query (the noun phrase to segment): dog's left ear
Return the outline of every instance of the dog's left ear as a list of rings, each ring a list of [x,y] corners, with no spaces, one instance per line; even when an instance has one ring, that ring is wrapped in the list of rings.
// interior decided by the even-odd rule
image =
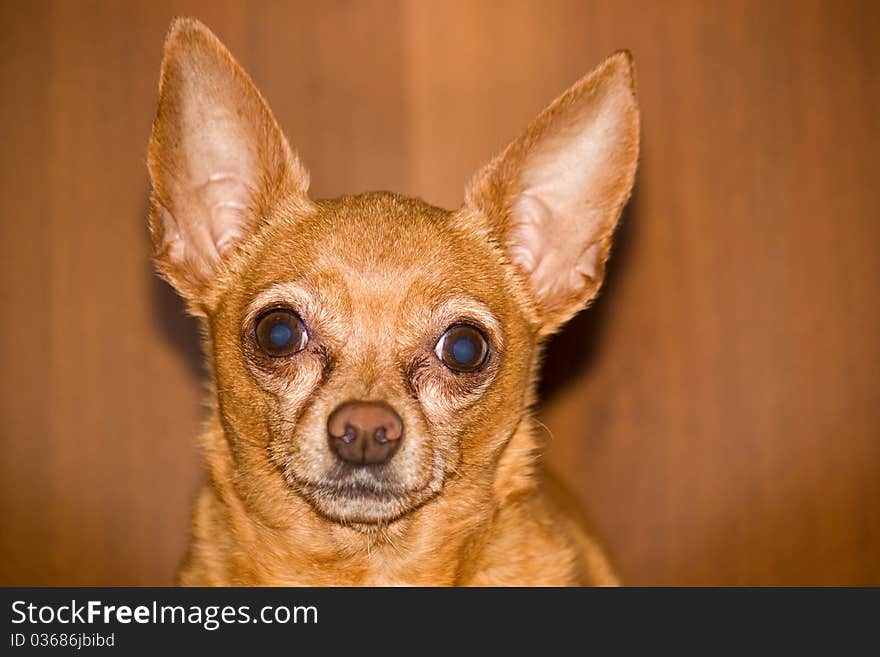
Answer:
[[[624,51],[613,55],[553,102],[505,151],[476,175],[466,193],[465,206],[485,214],[504,246],[510,259],[527,281],[539,312],[540,333],[551,333],[592,300],[601,286],[613,231],[633,185],[638,156],[639,122],[631,55]]]

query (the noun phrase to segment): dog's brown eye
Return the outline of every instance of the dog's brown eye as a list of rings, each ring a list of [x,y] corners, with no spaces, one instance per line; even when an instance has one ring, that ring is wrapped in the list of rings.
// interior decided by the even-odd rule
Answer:
[[[300,318],[292,311],[285,309],[275,309],[266,312],[257,319],[255,326],[256,341],[260,349],[267,354],[274,357],[286,356],[300,351],[305,348],[309,337]]]
[[[448,328],[437,343],[435,349],[436,355],[446,367],[456,372],[472,372],[477,370],[485,363],[488,352],[488,342],[479,330],[467,324],[455,324]]]

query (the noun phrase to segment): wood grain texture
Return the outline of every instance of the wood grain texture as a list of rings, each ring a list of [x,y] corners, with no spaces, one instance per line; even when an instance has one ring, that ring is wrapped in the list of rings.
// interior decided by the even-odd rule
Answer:
[[[643,121],[643,149],[635,196],[626,212],[601,299],[552,341],[547,358],[542,418],[553,437],[548,458],[578,493],[629,584],[880,584],[880,195],[875,182],[880,162],[880,11],[874,2],[432,2],[200,2],[0,2],[0,119],[5,143],[0,160],[0,364],[0,584],[169,584],[184,549],[190,506],[201,475],[195,438],[201,416],[198,336],[173,293],[153,276],[148,257],[145,158],[164,34],[172,15],[196,15],[217,32],[252,75],[312,173],[312,191],[320,197],[380,188],[401,191],[452,208],[472,172],[507,143],[548,101],[615,49],[628,47],[636,57]]]

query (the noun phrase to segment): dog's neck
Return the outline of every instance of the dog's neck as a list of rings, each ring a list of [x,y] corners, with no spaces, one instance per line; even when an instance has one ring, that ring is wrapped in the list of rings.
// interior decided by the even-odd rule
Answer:
[[[201,496],[195,515],[194,540],[190,559],[198,558],[201,568],[210,563],[217,584],[247,585],[251,584],[332,585],[459,584],[470,580],[480,568],[481,555],[503,508],[511,501],[529,494],[535,487],[536,442],[531,420],[527,417],[522,420],[498,457],[498,465],[482,478],[464,475],[447,480],[442,494],[390,524],[352,527],[332,522],[316,513],[309,503],[285,487],[280,473],[265,476],[278,476],[276,498],[248,498],[248,489],[237,486],[230,443],[215,413],[204,438],[211,484]],[[186,566],[181,579],[186,583]]]

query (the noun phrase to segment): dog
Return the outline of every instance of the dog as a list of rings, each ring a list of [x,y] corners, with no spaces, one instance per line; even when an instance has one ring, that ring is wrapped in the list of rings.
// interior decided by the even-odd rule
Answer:
[[[259,90],[218,39],[199,21],[182,17],[172,23],[166,41],[147,163],[152,184],[149,226],[157,271],[178,291],[203,327],[204,347],[211,374],[209,415],[201,437],[209,478],[195,504],[189,550],[177,577],[180,585],[398,585],[553,586],[618,584],[615,572],[569,496],[541,465],[542,442],[532,410],[542,350],[546,339],[597,296],[603,277],[615,227],[633,186],[639,147],[639,121],[632,58],[625,50],[611,56],[548,106],[522,134],[471,179],[462,206],[452,212],[384,191],[318,201],[308,197],[309,175],[288,143]]]

